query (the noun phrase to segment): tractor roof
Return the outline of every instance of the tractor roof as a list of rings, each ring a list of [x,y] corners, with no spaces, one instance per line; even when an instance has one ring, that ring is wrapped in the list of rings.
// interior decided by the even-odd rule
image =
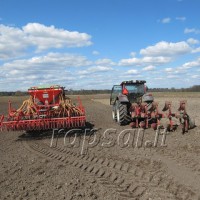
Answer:
[[[121,84],[121,85],[126,84],[143,84],[147,82],[144,80],[131,80],[129,81],[123,81]]]

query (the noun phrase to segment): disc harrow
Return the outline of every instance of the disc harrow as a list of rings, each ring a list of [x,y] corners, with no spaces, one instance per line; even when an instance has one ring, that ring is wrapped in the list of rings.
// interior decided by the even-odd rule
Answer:
[[[157,129],[158,126],[163,126],[163,119],[169,119],[168,120],[167,124],[165,120],[165,127],[169,130],[171,131],[175,129],[178,125],[182,125],[182,130],[183,132],[187,132],[190,128],[193,128],[194,124],[190,118],[186,111],[186,105],[187,101],[180,101],[180,104],[178,109],[176,113],[172,113],[172,102],[170,101],[166,101],[164,107],[161,112],[158,107],[158,103],[156,102],[152,102],[151,104],[145,103],[143,103],[139,104],[135,103],[130,107],[129,112],[131,113],[131,117],[133,121],[131,124],[132,127],[137,127],[148,128],[150,125],[153,129]]]

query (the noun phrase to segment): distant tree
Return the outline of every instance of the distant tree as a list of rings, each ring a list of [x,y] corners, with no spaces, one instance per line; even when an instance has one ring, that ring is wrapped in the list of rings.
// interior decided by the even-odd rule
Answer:
[[[15,96],[22,96],[24,94],[20,91],[16,91],[15,94]]]

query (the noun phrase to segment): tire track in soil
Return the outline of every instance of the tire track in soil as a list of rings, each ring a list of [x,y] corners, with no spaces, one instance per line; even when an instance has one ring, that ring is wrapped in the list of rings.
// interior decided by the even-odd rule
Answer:
[[[199,156],[196,155],[189,152],[183,152],[183,149],[180,155],[180,152],[179,154],[175,154],[174,152],[167,150],[169,151],[158,151],[158,154],[166,157],[171,160],[176,161],[178,165],[182,165],[187,166],[185,167],[192,169],[199,177],[200,173]]]
[[[184,156],[183,152],[181,152],[182,154],[175,152],[172,151],[168,149],[168,151],[157,151],[152,157],[152,159],[159,160],[164,164],[167,166],[168,172],[172,174],[179,182],[191,188],[196,191],[196,195],[198,196],[198,200],[200,199],[200,189],[199,191],[200,183],[200,172],[199,159],[196,155],[186,152],[188,153]]]
[[[119,195],[120,199],[147,199],[151,198],[156,199],[177,199],[190,200],[197,199],[197,195],[194,191],[175,181],[174,178],[166,174],[167,173],[163,169],[157,170],[158,171],[153,170],[153,165],[149,165],[148,171],[145,171],[130,162],[123,162],[120,160],[115,160],[109,159],[105,157],[99,157],[95,155],[82,155],[66,148],[60,147],[53,147],[51,148],[46,144],[39,142],[35,143],[24,141],[25,147],[32,151],[49,159],[61,162],[65,164],[69,164],[81,170],[86,173],[85,175],[96,179],[98,183],[99,183],[106,187],[110,187],[116,190]]]
[[[163,153],[164,152],[155,151],[153,155],[153,157],[155,153],[155,158],[151,157],[153,161],[154,160],[160,160],[166,171],[166,174],[170,174],[172,179],[177,181],[177,184],[181,183],[191,191],[191,193],[195,193],[194,198],[195,199],[200,199],[200,197],[196,197],[199,195],[199,186],[200,186],[198,178],[196,176],[196,181],[193,181],[197,173],[198,177],[199,175],[200,170],[199,165],[199,159],[193,158],[194,154],[188,155],[188,150],[187,153],[187,161],[184,157],[184,155],[179,155],[181,156],[180,160],[177,155],[175,155],[176,151],[171,150],[173,149],[168,149],[169,152]],[[108,109],[109,106],[102,106],[101,102],[97,102],[95,106],[98,107],[97,104],[101,104],[101,110],[98,110],[98,114],[97,111],[95,116],[92,116],[95,118],[98,123],[100,121],[97,119],[103,116],[102,112],[106,113],[109,109],[111,113],[111,109],[112,108]],[[111,117],[107,117],[105,118],[101,118],[103,119],[99,125],[99,127],[102,123],[107,125],[111,123],[110,120]],[[165,162],[165,157],[167,160],[170,159],[169,162]],[[187,168],[181,166],[181,164],[185,165]],[[176,174],[176,170],[178,170],[178,175]],[[188,172],[185,177],[185,172],[187,173]],[[104,115],[105,116],[110,116],[108,115]],[[182,175],[181,177],[181,173],[182,171]],[[195,155],[198,156],[198,154]],[[189,163],[186,162],[189,161]],[[175,168],[175,169],[172,168],[176,167]],[[172,160],[173,162],[170,161]],[[195,171],[196,173],[193,172]],[[175,188],[174,191],[176,190]]]

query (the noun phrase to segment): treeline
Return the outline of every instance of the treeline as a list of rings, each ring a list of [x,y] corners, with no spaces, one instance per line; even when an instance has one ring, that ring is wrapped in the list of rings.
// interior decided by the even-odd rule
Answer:
[[[110,94],[111,92],[111,90],[106,89],[104,90],[66,90],[65,93],[67,95],[83,95],[98,94]]]
[[[148,92],[200,92],[200,85],[195,85],[189,88],[179,88],[181,89],[173,88],[149,88]],[[74,90],[70,89],[65,91],[66,95],[82,95],[99,94],[110,94],[111,92],[112,91],[107,89],[101,90]],[[24,96],[28,95],[28,92],[18,91],[8,92],[2,91],[4,92],[0,92],[0,96]]]
[[[0,96],[27,96],[28,94],[28,92],[17,91],[13,91],[9,92],[3,91],[4,92],[0,92]]]
[[[173,88],[151,88],[147,91],[154,92],[200,92],[200,85],[194,85],[194,86],[187,88],[181,88],[179,89],[171,87]]]
[[[106,89],[104,90],[65,90],[65,94],[68,95],[83,95],[98,94],[110,94],[111,92],[111,90]],[[29,95],[28,92],[19,91],[13,92],[15,91],[10,92],[6,92],[4,91],[5,92],[0,92],[0,96],[25,96]]]

